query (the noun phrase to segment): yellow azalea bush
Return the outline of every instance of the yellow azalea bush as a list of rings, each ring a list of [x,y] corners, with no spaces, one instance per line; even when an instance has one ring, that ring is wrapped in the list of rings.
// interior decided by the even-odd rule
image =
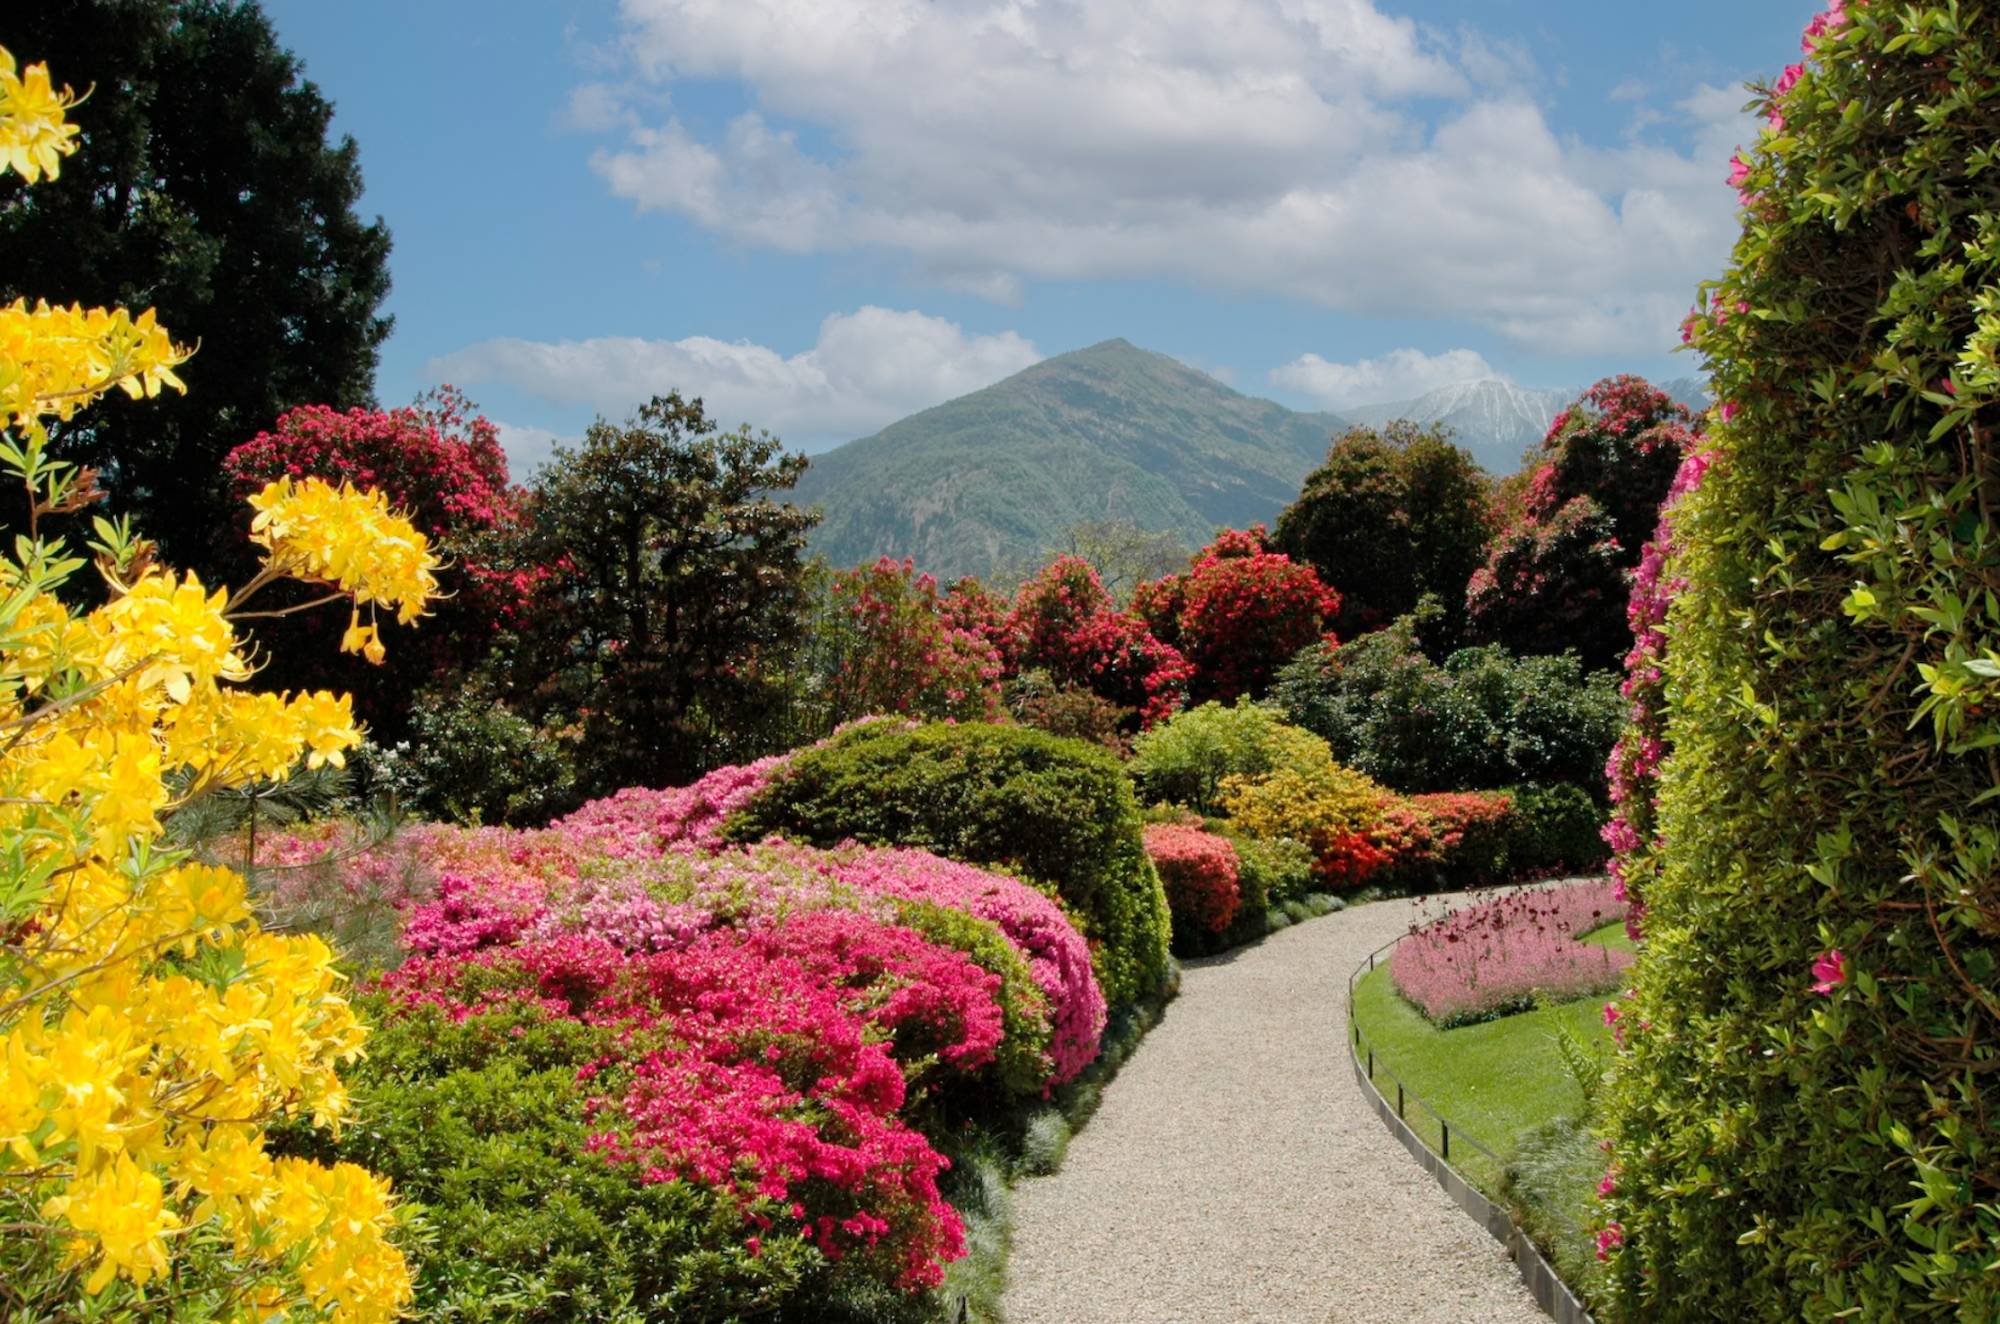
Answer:
[[[1304,766],[1287,766],[1262,775],[1230,774],[1220,784],[1221,809],[1242,830],[1258,837],[1286,837],[1310,843],[1368,831],[1376,826],[1397,796],[1364,774],[1327,759]]]
[[[410,622],[434,595],[436,562],[423,537],[378,496],[316,481],[273,483],[254,500],[264,570],[235,594],[161,568],[125,524],[97,518],[89,549],[107,586],[103,606],[78,611],[58,594],[88,559],[44,526],[99,499],[94,474],[48,457],[46,427],[115,388],[139,398],[182,387],[173,370],[188,356],[147,313],[16,304],[0,311],[0,459],[29,507],[25,535],[0,562],[0,1318],[389,1320],[411,1300],[409,1270],[391,1238],[398,1220],[386,1182],[357,1167],[270,1156],[263,1128],[282,1116],[337,1127],[348,1108],[337,1067],[360,1056],[366,1032],[348,1003],[332,952],[319,938],[261,931],[238,873],[196,862],[167,844],[162,820],[205,791],[341,760],[360,738],[348,700],[328,693],[281,695],[234,689],[253,672],[240,627],[255,589],[282,575],[305,580],[372,612],[379,603]],[[76,143],[64,113],[75,99],[0,49],[0,173],[51,177]],[[344,646],[378,658],[381,644],[357,615]]]

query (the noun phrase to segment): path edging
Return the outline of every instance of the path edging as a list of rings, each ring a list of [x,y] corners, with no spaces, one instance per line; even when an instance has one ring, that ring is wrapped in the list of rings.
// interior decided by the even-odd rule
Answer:
[[[1375,1084],[1360,1057],[1354,1034],[1346,1035],[1351,1067],[1364,1094],[1379,1118],[1453,1201],[1508,1250],[1537,1305],[1558,1324],[1596,1324],[1583,1303],[1556,1272],[1524,1230],[1517,1226],[1508,1211],[1488,1198],[1415,1134]],[[1353,1021],[1352,985],[1364,967],[1358,966],[1349,983],[1348,1018]]]

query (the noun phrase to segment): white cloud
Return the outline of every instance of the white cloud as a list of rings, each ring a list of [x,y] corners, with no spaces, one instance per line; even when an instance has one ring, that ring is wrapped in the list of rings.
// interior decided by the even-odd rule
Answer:
[[[1466,317],[1544,351],[1666,348],[1697,281],[1720,265],[1736,228],[1725,159],[1710,140],[1718,102],[1699,94],[1677,106],[1675,126],[1701,129],[1695,152],[1639,145],[1603,150],[1560,139],[1519,87],[1537,76],[1527,51],[1474,33],[1431,34],[1358,0],[622,0],[625,48],[637,86],[652,93],[686,79],[740,82],[755,106],[714,132],[661,113],[614,135],[592,158],[611,191],[643,208],[686,216],[735,242],[797,253],[856,251],[899,254],[939,285],[1012,300],[1026,279],[1172,278],[1212,288],[1292,295],[1354,313]]]
[[[1034,345],[1013,332],[970,336],[956,323],[915,312],[866,307],[824,319],[814,348],[788,357],[763,345],[697,336],[672,341],[624,337],[548,342],[506,338],[483,341],[430,362],[431,375],[459,382],[497,381],[552,404],[587,407],[619,420],[644,400],[672,389],[703,399],[710,415],[729,427],[745,420],[798,445],[820,445],[869,433],[909,413],[994,383],[1041,359]]]
[[[1398,348],[1378,357],[1347,363],[1331,362],[1311,352],[1270,372],[1272,382],[1304,394],[1326,408],[1400,402],[1442,386],[1502,376],[1474,349],[1451,349],[1433,356],[1415,348]]]
[[[500,420],[492,420],[498,430],[500,444],[508,459],[510,477],[517,483],[524,483],[531,478],[535,470],[551,458],[554,447],[565,439],[555,432],[535,426],[514,424]]]

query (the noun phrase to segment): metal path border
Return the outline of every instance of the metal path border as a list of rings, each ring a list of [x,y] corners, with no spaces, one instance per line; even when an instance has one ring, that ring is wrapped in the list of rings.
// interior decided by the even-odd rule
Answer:
[[[1583,1303],[1555,1271],[1526,1232],[1516,1225],[1509,1212],[1479,1191],[1445,1158],[1425,1144],[1376,1085],[1362,1059],[1359,1028],[1354,1024],[1354,986],[1361,974],[1374,968],[1376,957],[1403,941],[1400,937],[1369,955],[1349,976],[1346,1005],[1350,1062],[1357,1081],[1378,1117],[1446,1193],[1510,1253],[1523,1280],[1539,1307],[1558,1324],[1596,1324]],[[1426,1104],[1444,1127],[1443,1134],[1449,1136],[1449,1123]],[[1462,1140],[1471,1139],[1461,1131]]]

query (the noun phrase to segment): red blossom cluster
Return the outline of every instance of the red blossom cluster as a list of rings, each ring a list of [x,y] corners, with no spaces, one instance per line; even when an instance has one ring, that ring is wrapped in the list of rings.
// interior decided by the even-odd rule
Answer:
[[[437,1005],[458,1020],[526,1007],[613,1031],[614,1052],[579,1072],[590,1084],[591,1150],[647,1182],[692,1181],[732,1193],[740,1200],[746,1224],[764,1232],[780,1224],[811,1239],[828,1257],[879,1256],[898,1286],[914,1292],[941,1282],[943,1264],[964,1254],[963,1223],[936,1188],[948,1161],[900,1117],[913,1083],[938,1070],[967,1071],[989,1062],[1001,1034],[992,976],[959,953],[936,946],[912,931],[837,911],[807,911],[758,930],[715,930],[682,949],[634,955],[598,938],[580,935],[462,955],[415,959],[381,981],[396,1006]]]
[[[1160,639],[1180,650],[1194,670],[1189,686],[1193,702],[1261,694],[1279,668],[1305,647],[1328,637],[1327,626],[1339,611],[1341,596],[1322,582],[1313,567],[1269,549],[1264,525],[1226,531],[1194,558],[1189,571],[1141,585],[1134,595],[1133,609]]]
[[[1144,844],[1161,878],[1173,917],[1190,929],[1218,934],[1227,930],[1236,917],[1240,901],[1237,853],[1229,841],[1198,827],[1175,823],[1150,824],[1144,831]]]
[[[1142,727],[1170,716],[1184,701],[1194,669],[1177,649],[1157,638],[1139,616],[1119,610],[1089,562],[1067,554],[1056,559],[1020,588],[1007,622],[1016,670],[1045,670],[1057,683],[1078,686],[1137,714]]]
[[[1527,653],[1579,652],[1590,665],[1611,665],[1626,648],[1622,616],[1628,570],[1637,562],[1680,461],[1697,443],[1699,426],[1688,410],[1638,377],[1626,375],[1601,381],[1554,420],[1523,490],[1519,517],[1492,542],[1487,561],[1467,584],[1467,617],[1476,636]]]
[[[887,713],[960,720],[990,719],[997,713],[1003,664],[999,648],[979,625],[962,621],[931,575],[917,573],[911,560],[896,561],[886,556],[874,563],[835,575],[832,588],[835,618],[832,634],[842,642],[830,682],[830,701],[840,717]]]

